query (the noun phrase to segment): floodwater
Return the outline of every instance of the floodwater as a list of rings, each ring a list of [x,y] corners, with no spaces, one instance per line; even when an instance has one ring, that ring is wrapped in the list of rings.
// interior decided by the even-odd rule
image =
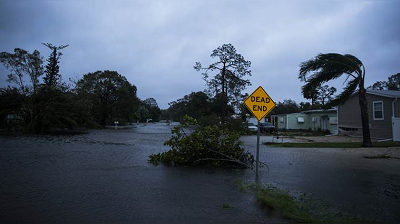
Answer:
[[[170,126],[163,124],[148,124],[125,130],[91,130],[88,134],[71,136],[0,136],[0,222],[131,222],[259,222],[289,222],[274,212],[262,210],[251,195],[238,191],[236,184],[236,180],[254,181],[254,172],[250,170],[236,169],[232,170],[180,167],[155,166],[147,162],[148,155],[168,150],[162,143],[171,137]],[[260,145],[260,160],[268,164],[269,170],[265,166],[260,171],[260,182],[271,183],[285,190],[309,193],[333,203],[346,211],[362,215],[367,218],[380,221],[400,221],[399,211],[400,181],[400,160],[390,159],[366,159],[356,153],[351,153],[342,149],[308,149],[276,148]],[[256,141],[255,136],[242,136],[246,150],[255,151]],[[270,137],[263,136],[262,141],[271,141]],[[228,204],[232,208],[223,208],[224,203]]]
[[[364,158],[368,149],[312,148],[285,148],[260,146],[260,160],[268,165],[269,171],[265,167],[260,173],[260,181],[266,183],[270,183],[284,190],[299,194],[309,194],[328,202],[335,206],[340,210],[366,218],[372,221],[396,222],[400,222],[400,159],[370,159]],[[256,143],[256,136],[242,136],[245,148],[255,153]],[[400,150],[400,148],[394,149],[384,149],[374,155],[385,154],[385,151],[394,150]],[[271,139],[265,139],[265,141],[271,141]]]
[[[234,170],[155,166],[146,162],[150,154],[169,150],[162,143],[171,137],[170,127],[165,124],[152,124],[128,130],[92,130],[88,134],[75,136],[20,136],[14,137],[0,136],[0,193],[0,222],[69,222],[121,223],[134,222],[159,222],[163,223],[178,222],[288,222],[276,214],[263,211],[251,195],[239,191],[235,182],[249,175],[252,171],[240,169]],[[233,208],[223,208],[224,203]]]

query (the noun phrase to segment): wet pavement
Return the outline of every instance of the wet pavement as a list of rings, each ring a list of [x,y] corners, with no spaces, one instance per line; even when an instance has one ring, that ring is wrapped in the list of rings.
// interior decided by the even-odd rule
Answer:
[[[150,124],[131,129],[105,130],[93,130],[84,135],[68,136],[0,136],[0,222],[141,222],[248,222],[289,222],[275,212],[265,211],[255,202],[254,197],[238,190],[236,184],[236,180],[254,181],[254,171],[239,169],[232,170],[180,167],[153,166],[147,162],[148,155],[168,150],[162,143],[171,137],[170,126],[165,124]],[[400,160],[390,159],[366,159],[358,153],[352,153],[343,149],[301,149],[269,147],[262,145],[260,149],[261,160],[269,165],[269,170],[265,167],[260,170],[260,181],[273,184],[285,190],[310,193],[322,199],[336,204],[346,211],[350,211],[374,220],[389,221],[400,220],[399,212],[400,178]],[[255,152],[256,136],[243,136],[244,148]],[[263,136],[261,141],[270,141],[269,136]],[[223,208],[224,202],[233,208]]]

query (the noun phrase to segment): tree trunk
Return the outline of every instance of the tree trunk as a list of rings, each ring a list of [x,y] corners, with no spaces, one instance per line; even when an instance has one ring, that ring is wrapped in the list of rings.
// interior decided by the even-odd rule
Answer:
[[[363,147],[372,147],[372,145],[370,135],[369,119],[368,114],[368,105],[366,97],[366,89],[365,91],[363,80],[361,80],[359,86],[359,102],[361,113],[362,128],[363,136]]]
[[[222,82],[222,106],[221,111],[222,115],[221,119],[223,124],[225,124],[226,118],[226,111],[227,101],[225,97],[225,86],[226,84],[225,79],[226,67],[224,62],[221,74]]]

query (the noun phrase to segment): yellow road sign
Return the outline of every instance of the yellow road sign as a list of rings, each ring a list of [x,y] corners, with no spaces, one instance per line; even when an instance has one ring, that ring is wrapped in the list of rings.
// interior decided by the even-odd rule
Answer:
[[[262,87],[260,85],[249,97],[245,98],[247,99],[243,102],[256,118],[259,121],[263,118],[275,108],[276,104],[270,97]]]

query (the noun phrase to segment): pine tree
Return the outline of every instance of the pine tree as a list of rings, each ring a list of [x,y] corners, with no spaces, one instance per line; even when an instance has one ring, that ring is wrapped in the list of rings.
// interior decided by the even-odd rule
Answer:
[[[41,43],[45,46],[52,50],[52,52],[47,60],[48,64],[46,66],[45,73],[45,77],[43,78],[45,85],[53,88],[59,85],[61,81],[61,75],[59,72],[59,61],[62,55],[62,53],[58,51],[62,49],[63,49],[69,46],[70,45],[63,45],[56,47],[49,43]]]

